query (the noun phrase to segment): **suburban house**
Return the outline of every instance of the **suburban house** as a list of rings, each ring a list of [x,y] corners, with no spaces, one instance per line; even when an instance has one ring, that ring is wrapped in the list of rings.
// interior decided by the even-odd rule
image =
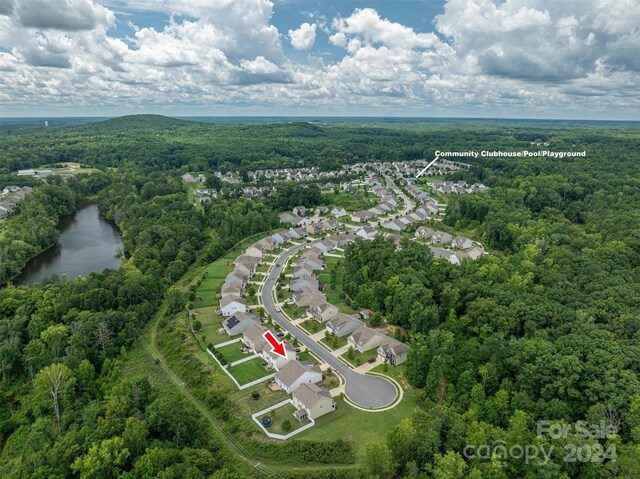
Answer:
[[[258,245],[262,247],[266,251],[270,251],[276,248],[277,247],[277,243],[275,239],[271,237],[266,237],[256,242],[256,245]]]
[[[332,334],[334,334],[339,337],[344,337],[349,335],[364,324],[362,321],[353,318],[343,313],[339,313],[326,323],[326,329]]]
[[[296,263],[296,266],[306,266],[314,270],[321,270],[325,268],[325,263],[317,257],[310,256],[302,259]]]
[[[266,342],[263,336],[268,329],[259,325],[253,325],[246,329],[242,334],[241,341],[250,349],[257,353],[262,350],[262,345]]]
[[[332,398],[328,390],[319,387],[315,384],[301,384],[292,395],[293,406],[297,409],[294,415],[299,421],[308,420],[313,420],[336,409],[336,403]]]
[[[443,258],[447,259],[451,263],[457,265],[461,262],[455,251],[447,249],[432,247],[430,247],[431,252],[433,253],[434,257],[439,258]]]
[[[283,232],[278,232],[273,234],[271,237],[275,240],[277,244],[282,244],[288,241],[288,236],[286,232],[282,231]]]
[[[249,279],[248,275],[242,273],[234,270],[225,278],[225,284],[234,284],[242,286],[240,287],[245,287]]]
[[[456,254],[460,262],[464,259],[469,258],[474,260],[486,253],[483,248],[479,246],[474,246],[474,247],[464,251],[458,251]]]
[[[307,237],[308,235],[307,231],[303,228],[297,228],[289,230],[288,234],[289,238],[297,239],[301,239]]]
[[[236,265],[243,264],[249,266],[249,265],[253,266],[254,271],[255,273],[255,268],[262,263],[262,258],[254,256],[249,256],[244,254],[239,256],[235,259],[233,264]]]
[[[428,239],[432,238],[432,237],[435,232],[434,230],[428,227],[423,226],[419,226],[421,227],[418,227],[415,233],[415,237],[417,238]]]
[[[438,244],[447,244],[451,243],[452,239],[452,235],[448,233],[440,231],[436,231],[433,235],[431,239],[433,243]]]
[[[241,263],[235,266],[234,271],[246,276],[250,277],[255,271],[253,265],[246,265]]]
[[[322,224],[318,223],[314,223],[306,227],[306,231],[310,234],[314,234],[316,235],[322,233],[323,229],[323,228]]]
[[[286,358],[276,354],[272,350],[269,344],[265,341],[261,346],[261,350],[259,354],[268,364],[272,368],[279,370],[286,364],[290,361],[299,359],[294,347],[291,343],[284,343],[286,354]]]
[[[246,252],[245,250],[245,255],[254,257],[263,258],[266,252],[264,247],[261,245],[256,243],[247,248]]]
[[[388,338],[384,335],[376,331],[365,326],[361,326],[351,334],[348,339],[348,344],[360,353],[379,347]]]
[[[183,182],[188,183],[197,183],[198,181],[198,179],[191,174],[189,173],[185,173],[187,174],[182,175],[181,179],[182,177]]]
[[[309,308],[308,312],[311,316],[315,320],[320,323],[324,323],[335,316],[340,312],[339,308],[327,302],[324,302]]]
[[[451,242],[451,246],[455,248],[463,249],[467,249],[472,248],[474,244],[473,241],[468,238],[461,236],[456,236]]]
[[[310,266],[306,265],[307,264],[303,264],[295,267],[292,276],[293,279],[304,278],[310,277],[314,276],[314,273]]]
[[[286,212],[281,214],[280,213],[279,219],[280,223],[292,223],[293,221],[296,216],[290,213]]]
[[[395,231],[402,231],[406,229],[407,225],[403,222],[398,219],[384,223],[382,226],[387,229]]]
[[[331,214],[335,217],[333,218],[338,218],[347,216],[347,213],[345,209],[341,207],[336,207],[332,209]]]
[[[319,285],[318,280],[312,277],[306,278],[299,278],[291,281],[290,285],[289,290],[293,292],[299,291],[306,288],[306,289],[317,290],[319,289]]]
[[[323,293],[309,289],[303,289],[294,293],[293,296],[294,304],[298,307],[310,307],[320,302],[327,301]]]
[[[237,312],[232,315],[222,323],[222,325],[226,333],[230,336],[244,333],[246,330],[252,326],[259,326],[260,322],[254,315],[250,315],[241,312]]]
[[[221,298],[229,295],[242,296],[243,290],[242,286],[241,285],[233,284],[224,284],[222,287],[220,295]]]
[[[388,338],[385,342],[378,347],[377,352],[379,357],[385,362],[394,366],[400,365],[406,361],[409,347],[405,344],[392,338]]]
[[[293,214],[298,216],[302,217],[306,216],[307,209],[303,206],[297,206],[293,208]]]
[[[356,222],[365,222],[370,219],[374,217],[374,216],[371,212],[367,211],[360,211],[351,215],[351,221]]]
[[[370,226],[366,226],[362,228],[361,228],[356,231],[356,235],[362,238],[367,239],[373,239],[376,235],[376,229]]]
[[[316,208],[315,206],[314,212],[318,215],[326,214],[328,211],[328,207],[324,206],[317,206]],[[331,189],[333,189],[332,187]]]
[[[279,369],[275,376],[274,381],[286,392],[290,394],[297,390],[302,384],[315,384],[323,380],[322,373],[320,369],[317,365],[309,366],[303,364],[296,360],[290,360],[283,367]]]
[[[223,317],[227,317],[232,315],[238,312],[247,313],[247,307],[246,300],[238,296],[230,295],[225,295],[220,301],[220,312]]]

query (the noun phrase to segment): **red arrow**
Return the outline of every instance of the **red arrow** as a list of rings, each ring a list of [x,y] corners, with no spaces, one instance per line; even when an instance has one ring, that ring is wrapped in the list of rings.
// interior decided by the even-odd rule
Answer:
[[[286,350],[284,346],[284,342],[279,342],[273,335],[270,331],[266,331],[263,335],[265,339],[272,347],[272,351],[277,355],[287,358]]]

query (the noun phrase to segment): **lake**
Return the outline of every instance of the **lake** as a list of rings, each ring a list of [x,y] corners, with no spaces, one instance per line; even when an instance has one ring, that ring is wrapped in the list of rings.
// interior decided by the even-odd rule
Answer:
[[[14,280],[14,284],[30,284],[41,280],[54,274],[72,279],[80,275],[87,275],[93,272],[100,272],[106,268],[117,269],[119,265],[119,260],[116,256],[116,250],[123,247],[121,234],[114,224],[106,220],[100,215],[96,204],[84,204],[75,213],[62,217],[58,226],[61,233],[57,244],[39,255],[28,262],[23,272]]]

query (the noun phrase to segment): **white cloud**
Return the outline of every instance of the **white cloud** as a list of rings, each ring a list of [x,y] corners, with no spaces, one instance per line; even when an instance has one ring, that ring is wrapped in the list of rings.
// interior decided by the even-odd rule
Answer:
[[[308,108],[312,111],[351,113],[362,111],[431,114],[469,112],[518,115],[607,110],[637,117],[640,94],[640,31],[640,4],[634,0],[448,0],[441,15],[420,24],[433,26],[434,32],[422,31],[383,17],[373,8],[355,9],[351,14],[328,20],[315,17],[282,36],[272,22],[274,3],[267,0],[103,0],[0,0],[0,107],[9,112],[55,108],[59,111],[106,107],[136,109],[165,106],[170,109],[247,106],[254,108]],[[125,26],[133,18],[116,12],[125,7],[160,11],[171,16],[164,26],[132,25],[130,38],[116,38],[110,29],[116,22]],[[298,50],[314,49],[315,55],[297,63],[285,56],[281,42],[288,41]],[[316,41],[318,27],[326,34],[331,44],[340,47],[341,57],[326,56]]]
[[[288,32],[293,48],[300,50],[308,50],[314,45],[316,38],[316,32],[317,24],[311,24],[304,22],[306,23],[301,24],[299,28],[295,30],[289,30]]]

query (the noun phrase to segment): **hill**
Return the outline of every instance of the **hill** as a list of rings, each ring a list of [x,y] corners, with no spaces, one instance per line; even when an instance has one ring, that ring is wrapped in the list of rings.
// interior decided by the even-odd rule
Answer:
[[[130,115],[112,118],[107,120],[89,124],[73,128],[79,130],[83,129],[90,130],[117,131],[124,132],[132,130],[151,130],[170,130],[197,124],[197,122],[178,119],[161,115],[147,114],[138,114],[136,115]]]

